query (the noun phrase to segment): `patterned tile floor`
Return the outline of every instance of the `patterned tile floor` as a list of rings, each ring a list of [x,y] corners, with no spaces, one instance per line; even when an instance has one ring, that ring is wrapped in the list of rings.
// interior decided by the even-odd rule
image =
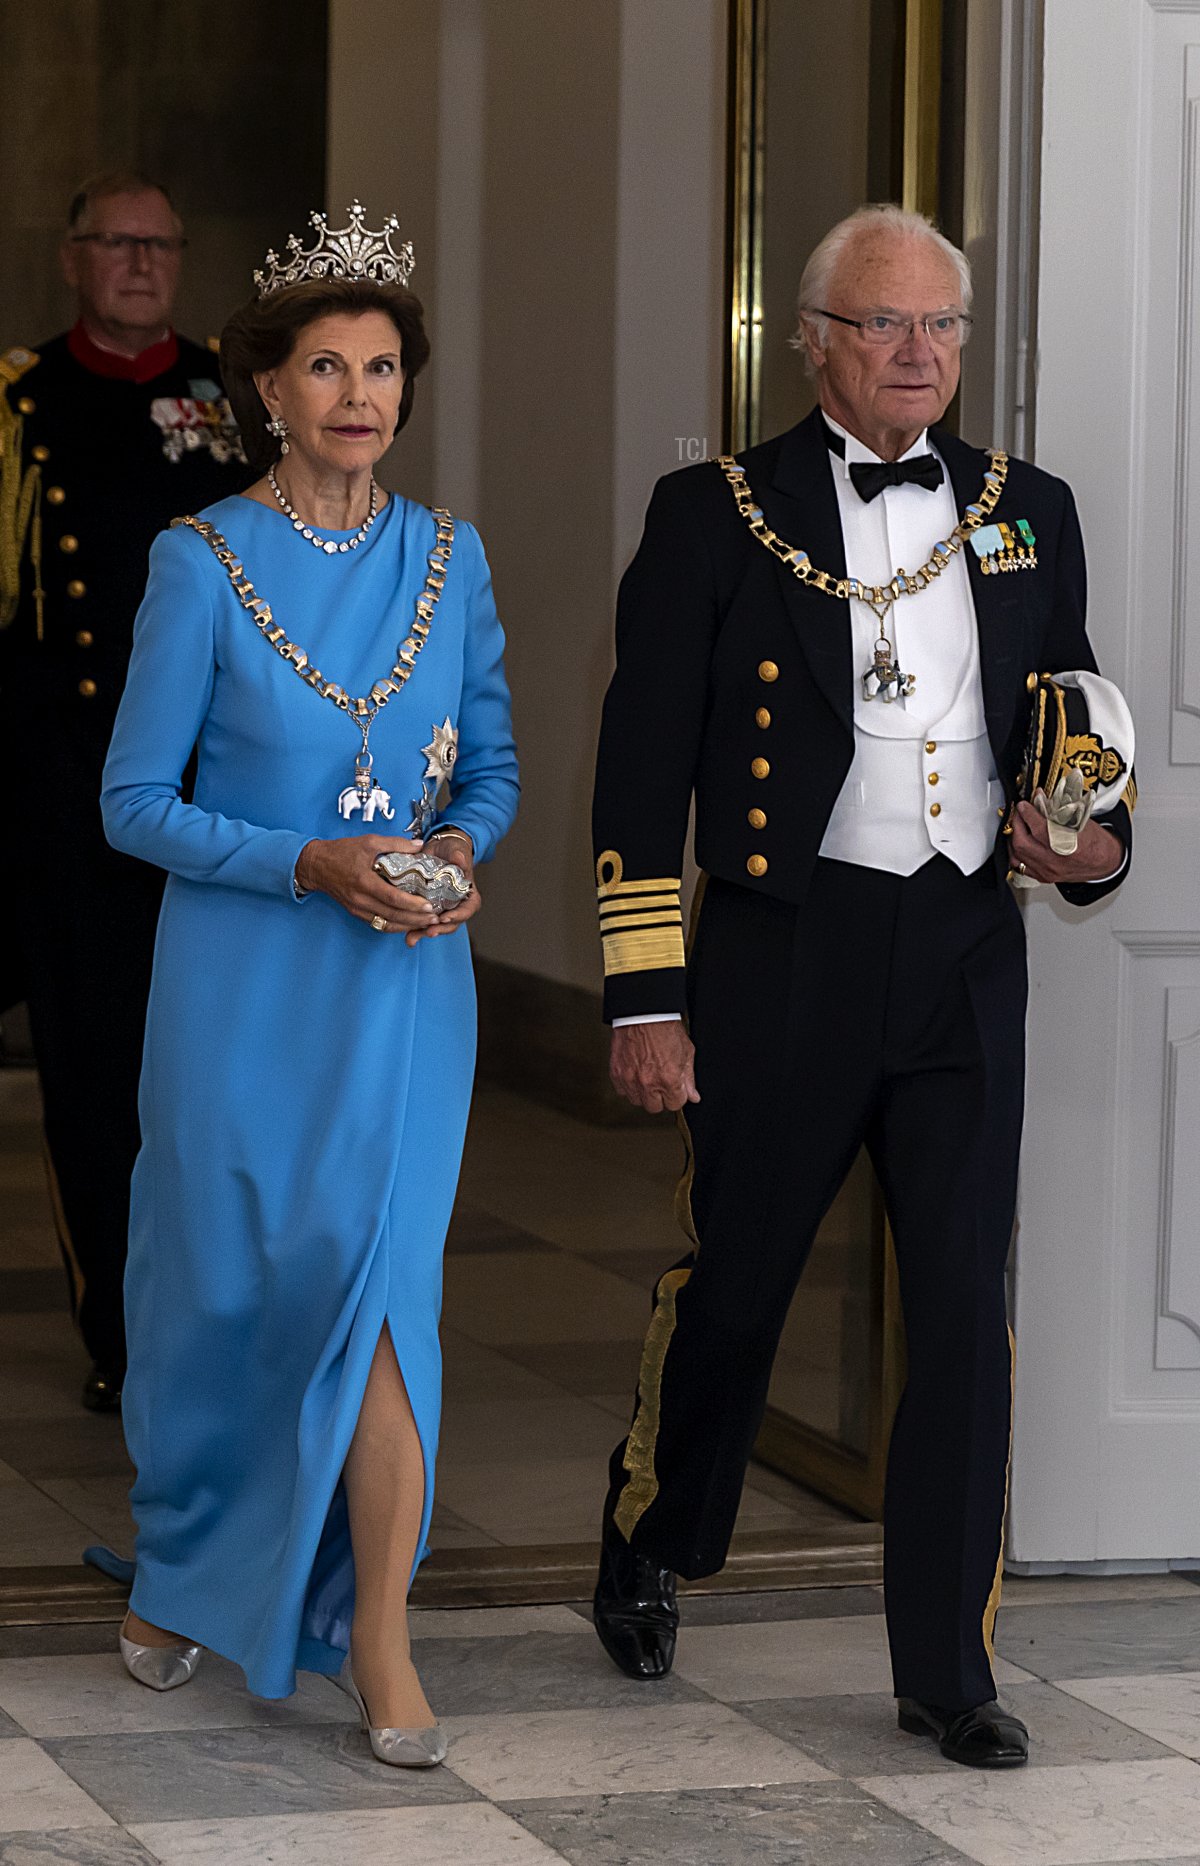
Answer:
[[[689,1597],[676,1672],[659,1687],[626,1682],[603,1657],[581,1606],[425,1612],[416,1616],[418,1662],[451,1744],[447,1766],[425,1775],[398,1774],[373,1762],[343,1696],[315,1677],[283,1705],[251,1699],[234,1667],[209,1657],[192,1686],[160,1699],[124,1677],[109,1626],[0,1628],[0,1866],[112,1866],[179,1861],[198,1866],[516,1866],[557,1860],[596,1866],[1102,1866],[1200,1866],[1200,1592],[1180,1576],[1124,1580],[1009,1581],[998,1636],[1003,1694],[1035,1731],[1034,1766],[1007,1777],[982,1777],[945,1764],[933,1746],[895,1731],[879,1592],[871,1588]],[[446,1412],[433,1543],[446,1549],[535,1540],[592,1542],[604,1459],[628,1402],[653,1273],[678,1252],[668,1199],[677,1161],[673,1137],[660,1126],[605,1134],[502,1094],[483,1093],[477,1103],[447,1262]],[[118,1422],[79,1411],[82,1354],[68,1324],[37,1154],[37,1090],[27,1073],[0,1074],[0,1567],[71,1562],[94,1535],[129,1545],[128,1466]],[[765,1471],[752,1471],[741,1526],[795,1530],[840,1521],[839,1512]]]
[[[156,1861],[205,1866],[522,1866],[557,1860],[587,1866],[1012,1866],[1200,1865],[1200,1591],[1182,1577],[1147,1577],[1129,1581],[1010,1581],[1000,1627],[1002,1693],[1035,1732],[1030,1768],[994,1778],[946,1765],[933,1745],[896,1731],[879,1592],[860,1588],[689,1599],[675,1674],[659,1686],[623,1680],[600,1651],[582,1606],[426,1612],[417,1615],[417,1661],[450,1741],[447,1765],[426,1775],[391,1771],[373,1762],[346,1701],[328,1681],[307,1677],[294,1700],[272,1705],[248,1697],[234,1668],[209,1657],[189,1687],[160,1698],[125,1679],[107,1626],[0,1630],[0,1866],[123,1866]]]
[[[483,1090],[476,1096],[458,1204],[448,1243],[443,1331],[445,1401],[431,1546],[449,1550],[507,1545],[595,1543],[608,1454],[627,1419],[654,1279],[681,1251],[671,1207],[680,1149],[669,1123],[617,1131],[597,1129],[502,1092]],[[127,1553],[133,1543],[127,1496],[131,1473],[118,1420],[84,1414],[77,1399],[87,1363],[65,1310],[65,1287],[45,1189],[36,1080],[30,1070],[0,1070],[0,1567],[73,1563],[84,1541],[105,1539]],[[764,1470],[753,1471],[738,1524],[743,1530],[803,1530],[844,1522],[843,1512]]]

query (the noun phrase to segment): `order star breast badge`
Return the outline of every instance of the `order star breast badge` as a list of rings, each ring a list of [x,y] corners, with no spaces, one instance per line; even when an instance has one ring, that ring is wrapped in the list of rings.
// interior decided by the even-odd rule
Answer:
[[[440,782],[449,778],[457,759],[459,734],[448,715],[442,726],[434,726],[432,742],[421,748],[428,761],[424,775],[425,779],[434,779]]]

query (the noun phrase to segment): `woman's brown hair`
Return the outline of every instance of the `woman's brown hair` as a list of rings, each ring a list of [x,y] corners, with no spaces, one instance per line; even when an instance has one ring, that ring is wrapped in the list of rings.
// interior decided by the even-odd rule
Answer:
[[[400,285],[342,279],[325,279],[285,288],[265,298],[253,297],[229,318],[220,338],[220,364],[225,390],[242,436],[248,462],[257,473],[263,473],[281,457],[281,441],[267,431],[268,412],[254,382],[254,375],[280,366],[291,355],[302,331],[318,319],[331,314],[356,315],[378,310],[390,318],[399,333],[404,381],[395,433],[404,427],[412,410],[414,380],[429,358],[430,348],[423,321],[423,308],[416,296]]]

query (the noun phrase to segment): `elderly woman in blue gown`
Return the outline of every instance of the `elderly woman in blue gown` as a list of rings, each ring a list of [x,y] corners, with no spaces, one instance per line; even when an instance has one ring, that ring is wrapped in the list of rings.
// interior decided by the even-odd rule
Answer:
[[[458,1174],[474,1066],[475,1002],[466,922],[480,907],[473,868],[492,854],[515,814],[518,784],[499,626],[481,540],[469,524],[377,488],[372,469],[410,413],[414,378],[429,354],[418,301],[406,290],[412,250],[364,232],[357,202],[347,229],[275,259],[222,337],[222,371],[260,481],[158,538],[106,772],[102,809],[111,843],[169,871],[158,936],[141,1089],[142,1150],[134,1174],[127,1304],[131,1359],[123,1415],[135,1466],[136,1574],[121,1649],[132,1675],[161,1690],[187,1681],[206,1647],[237,1661],[257,1694],[287,1696],[299,1667],[335,1676],[353,1693],[381,1760],[423,1766],[445,1754],[409,1654],[405,1601],[430,1521],[439,1418],[441,1257]],[[422,850],[460,868],[471,893],[449,908],[397,889],[374,868],[381,854]],[[182,786],[195,747],[193,799]]]

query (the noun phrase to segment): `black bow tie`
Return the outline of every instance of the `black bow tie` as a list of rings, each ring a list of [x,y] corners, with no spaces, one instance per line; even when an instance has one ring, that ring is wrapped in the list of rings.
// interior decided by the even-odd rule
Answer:
[[[911,483],[932,491],[942,484],[944,476],[942,464],[933,453],[926,454],[897,462],[863,462],[850,464],[849,474],[856,491],[864,502],[869,503],[887,487]],[[824,422],[828,447],[841,458],[845,459],[845,441]]]
[[[932,491],[941,485],[944,477],[941,463],[931,452],[923,455],[896,462],[852,463],[849,468],[849,476],[863,502],[870,502],[887,487],[911,483]]]

